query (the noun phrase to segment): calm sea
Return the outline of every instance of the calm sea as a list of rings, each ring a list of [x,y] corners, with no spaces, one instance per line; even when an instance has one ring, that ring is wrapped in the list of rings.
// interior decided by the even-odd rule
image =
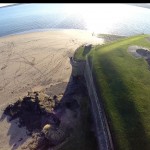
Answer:
[[[137,34],[145,33],[150,34],[150,9],[132,6],[125,4],[67,4],[52,4],[46,3],[48,4],[23,4],[15,6],[0,8],[0,36],[6,36],[12,34],[17,34],[23,32],[30,32],[39,30],[66,29],[81,29],[86,30],[97,33],[115,34],[120,35],[125,35],[127,36]]]

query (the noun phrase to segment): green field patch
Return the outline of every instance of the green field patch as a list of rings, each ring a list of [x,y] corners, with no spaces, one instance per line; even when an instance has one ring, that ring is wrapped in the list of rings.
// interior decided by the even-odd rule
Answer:
[[[91,65],[93,69],[93,76],[99,97],[101,97],[103,101],[105,111],[107,116],[115,147],[118,150],[150,150],[150,88],[150,73],[148,64],[144,58],[135,59],[127,52],[128,46],[136,45],[145,47],[150,48],[150,43],[144,39],[150,35],[139,35],[130,37],[104,45],[95,46],[91,51],[88,57],[90,60]]]
[[[77,60],[86,60],[86,54],[87,56],[90,52],[92,47],[92,45],[82,45],[78,48],[77,49],[74,54],[74,59]]]

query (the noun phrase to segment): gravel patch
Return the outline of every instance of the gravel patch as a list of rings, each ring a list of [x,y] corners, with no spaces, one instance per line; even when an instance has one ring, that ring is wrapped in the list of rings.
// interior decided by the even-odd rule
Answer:
[[[133,56],[137,58],[141,58],[142,56],[138,53],[137,52],[137,51],[135,50],[140,49],[142,48],[138,46],[130,46],[127,51]]]
[[[137,58],[142,58],[143,57],[147,62],[150,67],[150,50],[147,48],[138,46],[134,45],[136,46],[131,46],[128,48],[128,52],[133,56]]]

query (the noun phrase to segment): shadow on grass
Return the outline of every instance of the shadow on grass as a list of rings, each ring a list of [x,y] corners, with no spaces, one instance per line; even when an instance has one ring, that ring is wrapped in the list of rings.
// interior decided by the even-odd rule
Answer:
[[[150,148],[150,141],[149,141],[147,133],[145,132],[141,116],[136,107],[134,101],[135,101],[131,93],[120,75],[115,67],[111,61],[107,56],[107,54],[103,54],[99,59],[98,62],[101,66],[101,71],[105,77],[106,81],[109,86],[109,90],[111,94],[111,101],[107,100],[107,102],[103,99],[104,105],[102,106],[106,106],[106,102],[107,104],[107,110],[109,109],[109,105],[113,105],[113,107],[119,116],[119,118],[124,127],[122,127],[124,131],[123,131],[125,135],[119,135],[119,131],[117,137],[112,124],[112,119],[109,115],[108,112],[106,112],[109,124],[113,139],[115,149],[122,149],[123,146],[118,145],[117,140],[118,142],[119,136],[124,136],[125,139],[126,137],[130,148],[128,149],[136,150],[140,150],[144,149],[145,150],[149,150]],[[100,98],[102,98],[100,93],[101,89],[100,88],[100,84],[96,78],[96,74],[93,70],[93,76],[95,84],[97,88],[97,94],[98,92]],[[92,60],[90,58],[90,64]],[[120,130],[123,130],[121,129],[117,128]],[[112,111],[113,113],[113,110],[109,110]],[[100,78],[100,76],[97,77]],[[105,110],[106,111],[106,107]]]
[[[85,56],[90,52],[92,45],[89,45],[84,47],[83,56]]]

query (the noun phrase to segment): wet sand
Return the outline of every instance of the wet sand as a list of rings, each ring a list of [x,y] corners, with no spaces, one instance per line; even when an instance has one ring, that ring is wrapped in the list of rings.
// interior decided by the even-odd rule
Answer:
[[[71,66],[69,62],[69,56],[73,55],[76,48],[85,43],[98,44],[103,44],[103,39],[92,36],[92,34],[85,31],[79,30],[57,30],[55,31],[47,31],[43,32],[29,33],[18,35],[13,35],[6,37],[0,38],[0,117],[3,112],[3,109],[10,103],[16,101],[20,97],[27,95],[27,91],[44,91],[50,94],[58,94],[64,92],[70,77],[71,73]],[[28,138],[26,129],[17,127],[17,120],[13,120],[11,124],[5,119],[0,121],[0,149],[13,149],[12,143],[20,142],[20,144],[25,141],[18,141],[22,136],[27,140]],[[19,145],[17,149],[20,149]],[[13,135],[14,137],[9,136]]]

